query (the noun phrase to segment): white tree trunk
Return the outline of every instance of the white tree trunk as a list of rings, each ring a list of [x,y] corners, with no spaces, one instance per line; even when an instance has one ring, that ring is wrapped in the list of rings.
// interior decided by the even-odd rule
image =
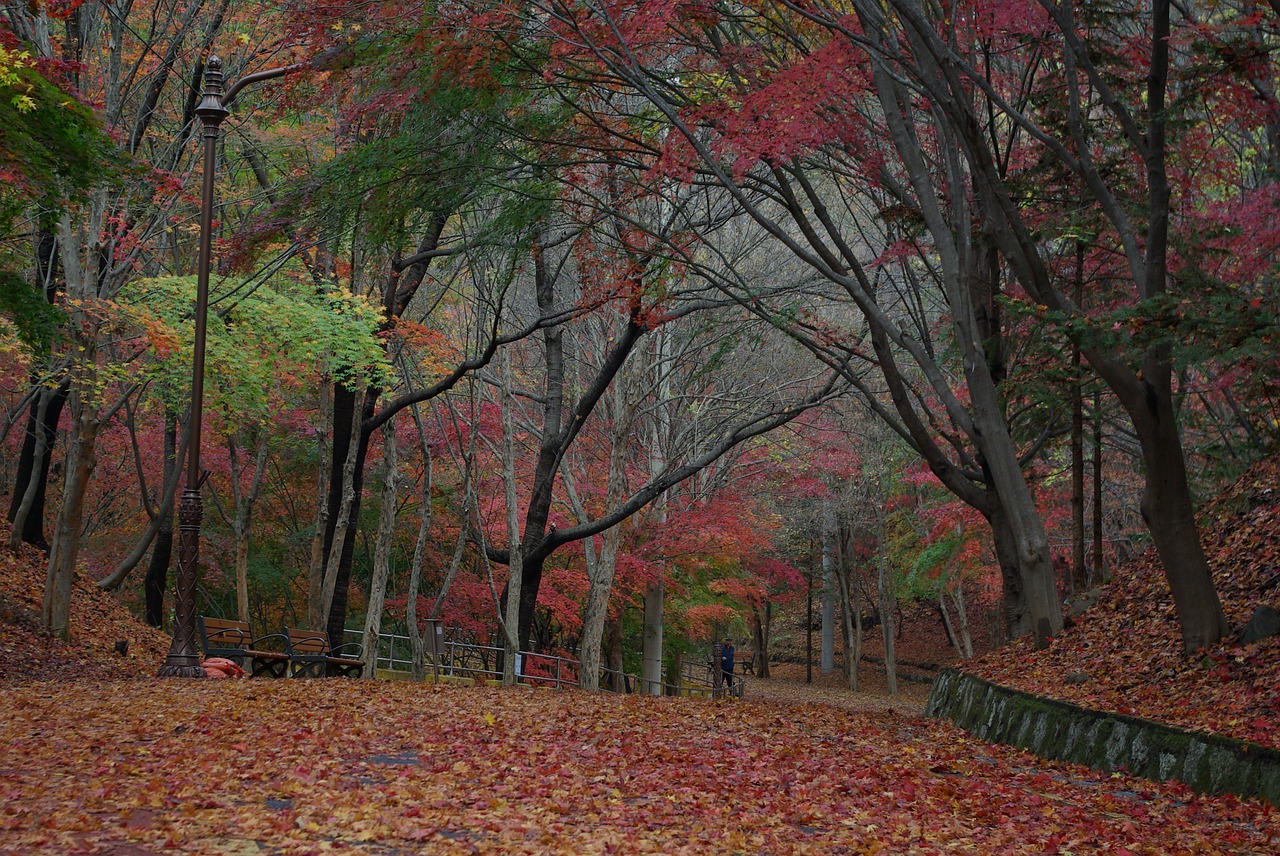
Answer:
[[[896,659],[894,645],[894,626],[893,613],[895,600],[886,552],[886,527],[882,508],[879,519],[878,556],[878,598],[884,648],[887,688],[890,695],[897,694]]]
[[[63,496],[59,511],[50,557],[42,607],[42,628],[58,637],[69,638],[70,602],[82,530],[85,495],[91,475],[96,466],[96,447],[97,425],[88,406],[79,400],[80,392],[74,383],[70,403],[75,429],[67,454]]]
[[[96,440],[102,424],[96,411],[100,395],[96,358],[98,341],[96,322],[80,309],[73,307],[70,320],[75,350],[68,403],[71,416],[71,436],[65,461],[64,487],[48,564],[42,610],[42,629],[64,638],[69,636],[70,601],[83,524],[84,503],[89,481],[96,466]],[[72,231],[69,218],[65,213],[57,226],[68,296],[73,301],[87,300],[94,296],[95,269],[85,269],[82,259],[85,243],[84,234],[99,234],[93,227],[101,222],[100,212],[105,204],[105,193],[95,194],[87,232]]]
[[[655,477],[666,468],[666,449],[671,430],[669,412],[667,406],[670,396],[669,362],[670,354],[669,329],[665,325],[654,332],[655,349],[653,363],[655,376],[656,400],[651,435],[650,460],[650,476]],[[642,682],[645,694],[662,695],[664,691],[662,674],[664,621],[664,579],[660,578],[645,591],[642,673]],[[655,501],[652,525],[659,527],[665,525],[667,515],[665,496]]]
[[[589,582],[587,601],[584,611],[579,679],[580,688],[590,691],[597,691],[599,687],[602,645],[613,581],[616,573],[618,551],[621,538],[621,526],[616,526],[604,532],[601,553],[588,564]],[[585,548],[594,552],[590,539],[585,539]]]
[[[834,636],[835,615],[833,590],[836,586],[834,578],[832,523],[832,511],[829,501],[823,503],[822,524],[822,611],[820,666],[821,672],[825,674],[831,673],[835,668]]]
[[[398,450],[395,431],[395,419],[383,423],[383,459],[386,470],[378,531],[375,548],[373,573],[362,639],[362,658],[365,664],[363,673],[366,678],[376,678],[377,656],[381,622],[390,570],[390,554],[395,526],[398,478]],[[417,592],[410,590],[410,599],[414,598]]]
[[[862,634],[859,597],[853,576],[852,564],[841,549],[836,575],[840,591],[843,619],[842,626],[844,637],[844,667],[848,688],[856,693],[859,689],[858,667],[860,662]]]
[[[950,594],[957,613],[957,628],[960,645],[960,653],[963,659],[967,660],[972,659],[974,655],[972,641],[962,585],[957,580]]]
[[[344,488],[334,532],[331,549],[325,567],[318,623],[310,629],[324,630],[331,610],[344,545],[346,540],[352,506],[354,502],[354,476],[358,451],[363,409],[360,405],[363,395],[363,389],[357,389],[354,398],[350,443],[342,474]],[[340,644],[341,640],[330,640],[332,644]]]
[[[418,594],[421,583],[421,576],[424,552],[430,527],[431,514],[429,509],[430,490],[429,481],[424,490],[424,505],[407,587],[406,625],[411,649],[412,672],[414,681],[423,681],[426,676],[426,641],[420,628],[417,606]]]
[[[646,590],[644,600],[644,628],[642,674],[642,682],[645,693],[652,695],[663,695],[663,680],[662,669],[664,586],[661,579]]]
[[[324,627],[327,621],[324,592],[325,565],[323,547],[325,530],[328,522],[328,495],[331,472],[331,458],[327,439],[332,429],[332,385],[321,380],[319,409],[321,424],[317,433],[318,454],[317,507],[308,573],[308,608],[307,613],[308,627],[316,629]]]
[[[603,532],[601,553],[596,557],[592,538],[584,539],[584,553],[588,570],[589,586],[583,618],[582,640],[580,652],[579,688],[598,692],[603,640],[621,540],[622,523]],[[610,454],[606,490],[606,508],[611,508],[620,503],[626,492],[626,464],[634,412],[627,399],[629,374],[625,370],[614,383],[611,404],[612,427],[610,433]],[[573,487],[573,479],[566,474],[564,481],[579,520],[585,523],[587,515]]]
[[[414,404],[411,408],[417,430],[420,449],[423,456],[424,468],[421,490],[422,511],[407,586],[406,624],[411,649],[412,673],[414,681],[426,680],[426,642],[420,627],[417,607],[423,562],[432,520],[431,492],[433,481],[433,460],[418,406]],[[461,531],[467,531],[464,524]]]
[[[261,433],[258,441],[252,478],[248,492],[241,492],[239,484],[239,471],[237,446],[232,438],[228,441],[232,475],[232,486],[236,507],[236,515],[233,526],[235,538],[235,573],[238,615],[241,621],[250,621],[250,610],[247,575],[248,557],[253,510],[259,495],[266,467],[269,436],[264,428]]]
[[[522,546],[520,532],[514,445],[514,402],[509,351],[503,349],[498,359],[501,388],[501,415],[503,430],[501,453],[502,472],[505,493],[508,534],[509,570],[505,616],[502,622],[504,638],[503,683],[509,687],[518,681],[520,669],[519,656],[519,622],[523,567]]]

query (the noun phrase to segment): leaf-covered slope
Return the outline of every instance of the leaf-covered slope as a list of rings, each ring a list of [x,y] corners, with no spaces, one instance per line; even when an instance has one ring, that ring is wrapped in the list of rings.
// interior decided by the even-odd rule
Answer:
[[[964,667],[966,671],[1000,684],[1102,710],[1121,712],[1280,748],[1280,636],[1243,646],[1232,639],[1195,658],[1184,658],[1172,598],[1153,550],[1118,570],[1098,603],[1043,651],[1036,652],[1026,639]],[[1202,537],[1228,621],[1237,633],[1261,604],[1280,605],[1280,457],[1256,463],[1234,486],[1205,507],[1201,515]]]
[[[167,635],[138,621],[114,596],[97,588],[90,580],[78,575],[72,595],[71,616],[72,640],[58,640],[40,632],[39,624],[46,567],[44,556],[30,547],[16,553],[0,549],[0,681],[79,677],[103,678],[154,675],[164,659],[170,643]],[[116,652],[117,642],[127,642],[126,654]]]

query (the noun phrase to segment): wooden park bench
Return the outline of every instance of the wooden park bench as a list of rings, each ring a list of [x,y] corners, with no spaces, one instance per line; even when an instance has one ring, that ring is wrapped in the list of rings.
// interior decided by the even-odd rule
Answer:
[[[292,677],[323,677],[332,672],[342,676],[360,677],[365,663],[361,660],[362,646],[358,643],[349,643],[331,649],[327,633],[286,627],[285,638]]]
[[[258,638],[253,637],[249,623],[244,621],[198,616],[197,620],[201,643],[205,658],[220,657],[234,661],[249,672],[251,677],[264,676],[276,678],[285,676],[289,668],[290,656],[283,651],[271,651],[267,647],[284,647],[285,638],[281,633]]]

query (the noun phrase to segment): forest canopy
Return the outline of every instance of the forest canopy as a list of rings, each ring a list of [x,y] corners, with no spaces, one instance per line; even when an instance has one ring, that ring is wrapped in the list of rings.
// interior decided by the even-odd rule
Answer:
[[[1022,0],[935,7],[909,0],[790,3],[432,2],[190,3],[6,3],[0,16],[0,356],[6,417],[0,452],[12,539],[46,551],[43,629],[74,637],[68,602],[75,573],[90,574],[159,626],[170,628],[180,503],[203,501],[193,610],[276,628],[418,637],[427,619],[441,619],[459,639],[574,659],[582,686],[596,689],[605,671],[637,671],[652,690],[727,633],[750,641],[766,666],[777,612],[817,589],[827,600],[824,652],[839,639],[851,685],[864,631],[877,625],[891,658],[894,615],[907,603],[936,605],[960,657],[973,655],[973,636],[1046,644],[1064,628],[1064,601],[1086,594],[1143,548],[1159,557],[1187,655],[1230,635],[1194,517],[1199,503],[1274,447],[1280,431],[1276,266],[1280,244],[1280,110],[1276,82],[1277,10],[1253,4],[1062,4]],[[202,214],[208,227],[207,308],[200,296]]]

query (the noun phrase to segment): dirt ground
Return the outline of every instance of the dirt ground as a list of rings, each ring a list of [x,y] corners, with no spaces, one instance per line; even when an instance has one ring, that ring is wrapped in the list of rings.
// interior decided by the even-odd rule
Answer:
[[[786,705],[823,704],[855,710],[884,710],[891,709],[903,714],[914,715],[922,714],[929,695],[929,685],[899,678],[897,695],[889,696],[885,675],[873,666],[865,664],[859,673],[860,683],[859,693],[850,691],[840,670],[824,675],[815,665],[812,683],[806,683],[806,669],[802,664],[770,664],[771,678],[755,679],[748,674],[744,700]]]

